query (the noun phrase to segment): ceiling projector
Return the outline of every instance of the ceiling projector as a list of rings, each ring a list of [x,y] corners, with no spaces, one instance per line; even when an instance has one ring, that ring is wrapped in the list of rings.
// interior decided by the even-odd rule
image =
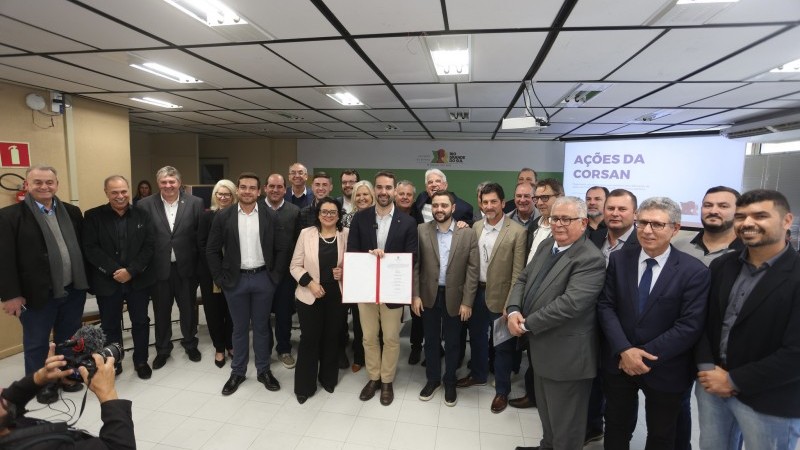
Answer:
[[[511,118],[504,118],[502,122],[502,130],[508,130],[537,131],[549,126],[549,122],[545,118],[529,116],[523,116],[525,117]]]

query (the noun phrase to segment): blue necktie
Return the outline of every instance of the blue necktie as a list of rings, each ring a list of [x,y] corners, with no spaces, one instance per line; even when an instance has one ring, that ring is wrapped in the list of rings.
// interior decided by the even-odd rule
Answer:
[[[649,258],[645,260],[647,266],[641,278],[638,288],[638,300],[639,314],[643,313],[646,306],[649,295],[652,282],[652,277],[653,273],[652,268],[657,262],[654,258]]]
[[[557,255],[560,251],[558,247],[553,247],[551,254],[553,255]]]

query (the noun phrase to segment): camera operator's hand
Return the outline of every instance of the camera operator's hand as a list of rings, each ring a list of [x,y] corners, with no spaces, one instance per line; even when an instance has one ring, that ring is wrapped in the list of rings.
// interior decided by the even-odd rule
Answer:
[[[92,355],[97,369],[90,383],[88,370],[84,367],[79,367],[79,372],[88,388],[97,396],[98,400],[102,403],[108,400],[113,400],[118,399],[118,395],[115,389],[114,380],[115,382],[115,359],[109,356],[105,361],[101,355],[97,354]]]
[[[70,375],[74,372],[73,369],[61,370],[67,363],[64,359],[64,355],[55,355],[55,344],[50,342],[49,347],[48,356],[43,367],[34,373],[33,378],[35,384],[39,386],[43,386],[50,383],[54,383]]]

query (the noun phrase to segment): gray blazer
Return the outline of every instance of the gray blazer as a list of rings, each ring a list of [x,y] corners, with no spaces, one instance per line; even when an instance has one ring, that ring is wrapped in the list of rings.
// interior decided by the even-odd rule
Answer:
[[[530,331],[529,335],[532,362],[538,375],[558,381],[565,381],[595,378],[599,363],[599,331],[596,319],[596,302],[605,280],[605,258],[592,242],[581,236],[558,260],[542,281],[535,293],[531,289],[536,275],[547,259],[551,257],[549,250],[555,244],[552,236],[542,242],[534,258],[526,267],[512,288],[507,308],[508,312],[519,311],[525,316],[525,327]]]
[[[198,259],[197,238],[197,229],[200,215],[204,210],[203,200],[198,197],[181,193],[179,197],[179,204],[174,226],[171,232],[160,194],[156,193],[139,201],[135,208],[140,208],[148,213],[152,222],[155,233],[155,247],[151,264],[151,268],[155,273],[156,279],[160,281],[169,279],[171,250],[175,251],[177,270],[181,277],[192,278],[196,276],[196,267]]]

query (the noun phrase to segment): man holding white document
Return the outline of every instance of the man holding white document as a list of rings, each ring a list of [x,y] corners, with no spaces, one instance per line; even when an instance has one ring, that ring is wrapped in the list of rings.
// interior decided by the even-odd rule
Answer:
[[[409,215],[396,213],[394,203],[395,175],[387,171],[379,171],[375,177],[376,205],[358,212],[354,215],[351,224],[347,252],[367,252],[379,258],[395,253],[408,253],[416,257],[418,238],[416,221]],[[409,304],[412,298],[409,294],[407,299],[394,300],[404,303],[385,303],[379,300],[368,303],[359,303],[360,320],[362,325],[366,367],[369,380],[358,397],[363,401],[369,401],[380,387],[380,400],[382,405],[387,406],[392,403],[394,396],[392,385],[395,376],[399,355],[399,334],[402,323],[403,304]],[[348,299],[348,285],[352,285],[353,277],[364,278],[364,274],[347,265],[347,258],[343,267],[344,275],[344,302]],[[381,330],[384,346],[381,351],[378,335]]]

